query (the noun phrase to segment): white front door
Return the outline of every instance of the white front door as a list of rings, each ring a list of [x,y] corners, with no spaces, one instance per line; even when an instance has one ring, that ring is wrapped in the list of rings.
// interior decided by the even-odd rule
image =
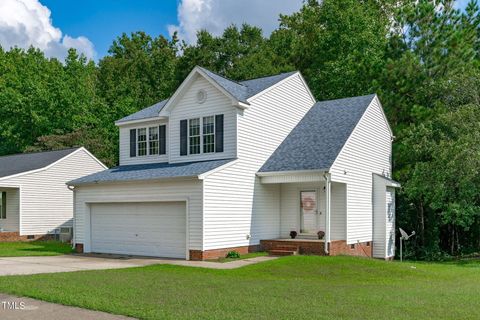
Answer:
[[[301,226],[301,233],[315,234],[318,230],[318,223],[317,219],[318,215],[318,199],[316,190],[306,190],[300,192],[300,204]]]

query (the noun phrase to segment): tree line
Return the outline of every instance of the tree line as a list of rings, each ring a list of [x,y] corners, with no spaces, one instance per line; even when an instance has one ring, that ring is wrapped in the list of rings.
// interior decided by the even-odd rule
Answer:
[[[279,26],[266,38],[258,27],[247,25],[227,27],[219,37],[204,30],[198,32],[196,44],[186,44],[176,38],[154,37],[141,31],[122,35],[114,40],[107,55],[95,63],[71,49],[65,61],[49,59],[38,49],[0,49],[0,155],[37,150],[50,150],[83,144],[110,167],[118,163],[118,134],[114,121],[169,97],[196,64],[235,80],[242,80],[296,70],[301,71],[318,101],[374,93],[378,94],[394,132],[394,177],[404,185],[398,194],[397,226],[417,231],[417,236],[406,254],[417,259],[441,259],[448,255],[469,254],[480,251],[480,12],[477,1],[471,1],[463,12],[454,8],[455,2],[450,0],[429,1],[425,0],[308,0],[295,14],[279,16]]]

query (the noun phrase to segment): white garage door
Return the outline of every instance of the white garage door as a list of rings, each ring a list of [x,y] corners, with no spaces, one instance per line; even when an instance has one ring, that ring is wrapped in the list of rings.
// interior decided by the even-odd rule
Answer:
[[[117,203],[91,204],[91,252],[150,256],[178,258],[186,258],[186,206],[184,202],[164,202],[160,203]]]

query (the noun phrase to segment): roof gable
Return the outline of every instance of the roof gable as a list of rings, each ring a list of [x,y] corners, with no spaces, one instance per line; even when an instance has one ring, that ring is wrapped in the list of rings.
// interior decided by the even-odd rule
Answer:
[[[66,149],[54,151],[41,152],[18,154],[0,157],[0,178],[4,178],[19,174],[41,169],[49,166],[81,148],[69,148],[71,149]]]
[[[318,102],[316,103],[269,158],[259,171],[260,172],[294,171],[299,170],[328,170],[332,165],[358,123],[375,97],[375,94],[365,96]]]
[[[207,79],[210,83],[218,89],[232,100],[232,105],[245,108],[249,105],[249,99],[257,95],[271,87],[297,73],[297,71],[237,82],[226,78],[204,68],[196,66],[192,71],[177,89],[173,95],[169,98],[116,121],[116,124],[120,125],[145,120],[159,118],[162,116],[168,116],[168,111],[173,107],[174,103],[191,82],[195,80],[195,75],[200,75]]]

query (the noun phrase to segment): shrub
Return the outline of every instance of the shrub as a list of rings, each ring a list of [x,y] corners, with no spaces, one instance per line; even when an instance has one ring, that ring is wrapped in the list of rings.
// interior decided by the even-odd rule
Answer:
[[[227,253],[226,258],[240,258],[240,254],[236,251],[231,251]]]

